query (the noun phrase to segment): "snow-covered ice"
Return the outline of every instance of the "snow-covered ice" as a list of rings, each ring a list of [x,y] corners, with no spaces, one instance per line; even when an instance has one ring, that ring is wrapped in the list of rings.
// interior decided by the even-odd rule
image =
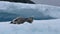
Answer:
[[[30,24],[26,22],[23,24],[10,24],[10,20],[9,22],[0,22],[0,34],[60,34],[60,19],[54,19],[52,20],[34,20],[32,24]]]

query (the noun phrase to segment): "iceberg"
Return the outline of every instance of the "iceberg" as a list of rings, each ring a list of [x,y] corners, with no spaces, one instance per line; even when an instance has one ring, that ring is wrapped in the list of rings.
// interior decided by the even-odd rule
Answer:
[[[18,3],[10,2],[0,1],[0,21],[10,21],[15,18],[21,16],[25,17],[29,17],[33,16],[35,20],[39,20],[52,19],[59,19],[60,17],[60,7],[56,6],[47,5],[41,4],[30,4]]]
[[[0,34],[60,34],[60,7],[56,6],[47,5],[39,4],[28,4],[20,3],[8,2],[0,1],[0,21],[7,21],[5,22],[0,22]],[[33,16],[35,18],[33,19],[37,19],[33,21],[32,24],[26,22],[23,24],[10,24],[11,20],[17,17],[20,17],[18,16],[29,17]],[[51,20],[44,20],[46,19],[53,19]],[[42,21],[42,19],[43,19],[43,20]]]

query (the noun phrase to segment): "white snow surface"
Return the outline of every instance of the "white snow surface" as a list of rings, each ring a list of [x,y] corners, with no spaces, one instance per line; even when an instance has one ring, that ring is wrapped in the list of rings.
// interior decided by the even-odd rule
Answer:
[[[60,19],[54,19],[52,20],[34,20],[32,24],[30,24],[26,22],[23,24],[10,24],[10,20],[9,22],[0,22],[0,34],[60,34]]]

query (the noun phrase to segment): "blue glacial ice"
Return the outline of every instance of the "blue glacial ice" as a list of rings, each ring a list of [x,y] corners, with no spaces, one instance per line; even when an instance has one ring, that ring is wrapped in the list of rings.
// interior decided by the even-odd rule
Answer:
[[[15,18],[21,16],[25,17],[29,17],[33,16],[35,18],[33,19],[39,20],[41,20],[44,19],[42,20],[47,19],[59,19],[60,17],[60,7],[56,6],[47,5],[39,4],[28,4],[20,3],[8,2],[0,1],[0,21],[10,21]]]

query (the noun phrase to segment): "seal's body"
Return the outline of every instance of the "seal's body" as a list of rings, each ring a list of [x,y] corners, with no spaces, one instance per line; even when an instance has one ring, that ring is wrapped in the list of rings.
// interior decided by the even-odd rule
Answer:
[[[23,24],[25,22],[32,23],[33,21],[33,17],[25,18],[21,17],[20,17],[13,19],[11,22],[11,24]]]

